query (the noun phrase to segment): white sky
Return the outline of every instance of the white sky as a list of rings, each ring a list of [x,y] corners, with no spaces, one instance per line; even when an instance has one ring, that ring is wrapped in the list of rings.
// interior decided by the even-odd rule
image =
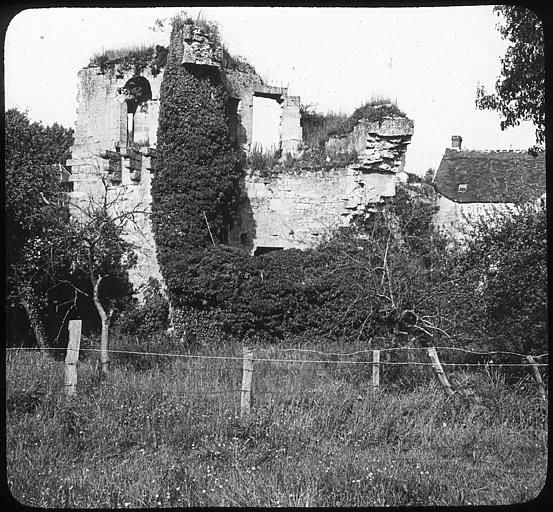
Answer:
[[[231,53],[245,56],[272,85],[289,85],[289,93],[301,96],[303,104],[311,104],[321,111],[335,110],[349,113],[373,96],[383,95],[397,100],[398,105],[415,123],[415,133],[407,154],[406,170],[422,174],[430,167],[436,168],[452,134],[462,135],[464,147],[475,149],[525,149],[534,144],[534,127],[528,123],[502,133],[499,127],[499,116],[495,112],[475,110],[476,85],[481,82],[490,92],[500,71],[500,60],[507,46],[495,28],[499,19],[490,6],[462,7],[392,8],[207,7],[201,9],[203,17],[215,21]],[[154,42],[167,45],[169,34],[150,30],[156,19],[170,17],[181,8],[50,8],[24,10],[12,20],[6,33],[5,50],[5,106],[28,110],[30,118],[48,124],[56,122],[68,127],[76,122],[77,73],[96,51],[122,46]],[[196,7],[185,10],[194,16],[201,10]]]

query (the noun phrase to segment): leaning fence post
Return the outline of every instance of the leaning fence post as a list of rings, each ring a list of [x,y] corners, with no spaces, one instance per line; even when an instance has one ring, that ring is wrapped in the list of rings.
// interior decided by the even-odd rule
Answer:
[[[77,364],[79,356],[82,320],[69,320],[69,339],[65,361],[65,392],[67,396],[71,396],[76,393],[77,379]]]
[[[448,380],[445,374],[441,364],[439,360],[437,352],[435,347],[428,347],[427,353],[432,362],[432,368],[440,383],[445,390],[446,394],[449,396],[453,395],[454,393]]]
[[[540,373],[536,363],[534,359],[531,355],[527,355],[527,359],[532,366],[534,378],[537,382],[540,394],[543,400],[547,399],[543,381]]]
[[[380,364],[379,366],[380,360],[380,350],[373,350],[373,354],[372,375],[372,383],[373,389],[375,389],[379,387],[379,372]]]
[[[251,403],[251,389],[253,369],[253,351],[247,347],[243,347],[243,374],[241,394],[241,419],[244,419],[248,417],[250,413]]]

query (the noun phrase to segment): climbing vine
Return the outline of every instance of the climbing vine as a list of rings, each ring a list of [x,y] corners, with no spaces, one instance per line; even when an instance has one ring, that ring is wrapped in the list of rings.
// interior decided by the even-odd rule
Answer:
[[[194,66],[181,65],[183,49],[182,24],[173,24],[167,65],[160,93],[160,109],[158,135],[158,165],[152,184],[152,216],[159,263],[172,301],[176,303],[187,302],[181,296],[194,287],[191,281],[195,277],[191,271],[194,265],[211,246],[226,243],[240,192],[239,180],[243,175],[229,137],[226,113],[226,93],[217,69]]]

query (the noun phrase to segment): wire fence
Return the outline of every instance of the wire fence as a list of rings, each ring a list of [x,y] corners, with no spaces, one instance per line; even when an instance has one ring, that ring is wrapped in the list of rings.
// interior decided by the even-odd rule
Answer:
[[[120,350],[108,349],[109,354],[180,358],[202,360],[243,361],[243,356],[204,355],[200,354],[183,354],[159,352]],[[374,361],[370,360],[320,359],[300,359],[261,357],[252,357],[251,360],[255,362],[280,363],[291,363],[335,365],[347,364],[352,365],[374,365]],[[302,349],[290,348],[277,350],[284,352],[290,351],[315,353],[330,357],[341,356],[345,357],[362,354],[372,354],[377,350],[381,352],[416,351],[427,351],[429,347],[393,347],[387,348],[358,351],[347,353],[326,352],[308,349]],[[490,361],[483,363],[447,363],[441,362],[442,366],[493,367],[527,367],[531,366],[548,367],[548,363],[499,363]],[[484,355],[501,354],[521,357],[526,359],[529,355],[507,351],[475,351],[454,347],[438,347],[434,349],[441,351],[456,351],[474,355]],[[432,362],[408,361],[386,361],[380,360],[378,364],[388,366],[433,366]],[[65,347],[16,347],[5,349],[10,352],[25,351],[67,351]],[[102,349],[92,348],[80,348],[80,352],[93,352],[100,353]],[[548,353],[531,356],[536,359],[548,356]],[[241,366],[230,367],[225,365],[219,368],[227,368],[242,369]],[[263,349],[256,349],[256,353],[273,349]]]
[[[542,398],[546,401],[546,392],[539,368],[549,364],[535,361],[549,356],[547,352],[532,356],[511,351],[478,351],[455,347],[414,347],[410,346],[368,349],[351,352],[325,352],[319,350],[300,348],[260,347],[254,348],[243,346],[241,355],[218,355],[125,350],[111,349],[103,351],[97,348],[86,347],[80,348],[81,332],[81,322],[73,319],[69,326],[69,342],[67,348],[59,347],[29,347],[7,348],[8,353],[22,351],[66,351],[64,382],[65,395],[75,395],[77,388],[77,369],[79,352],[101,353],[102,371],[107,371],[109,360],[105,355],[134,356],[158,358],[176,358],[199,362],[208,361],[215,364],[186,368],[188,373],[208,371],[221,373],[227,370],[242,370],[242,384],[241,389],[193,390],[178,394],[184,396],[228,395],[240,393],[240,413],[242,418],[249,417],[252,397],[252,383],[254,364],[272,364],[270,371],[285,372],[315,372],[320,369],[326,372],[343,368],[370,367],[372,373],[370,382],[373,389],[378,389],[380,385],[380,367],[431,367],[434,374],[449,397],[455,393],[442,367],[473,368],[483,368],[487,371],[492,367],[506,368],[521,367],[531,368]],[[497,356],[501,355],[524,358],[525,362],[495,362],[491,359],[483,362],[441,362],[438,356],[438,352],[457,352],[473,356]],[[401,361],[381,360],[380,354],[406,352],[409,360]],[[256,394],[275,396],[281,394],[277,386],[275,390],[256,390]],[[415,361],[412,356],[414,352],[425,352],[430,361]],[[308,356],[292,358],[291,354]],[[241,367],[235,362],[242,362]]]

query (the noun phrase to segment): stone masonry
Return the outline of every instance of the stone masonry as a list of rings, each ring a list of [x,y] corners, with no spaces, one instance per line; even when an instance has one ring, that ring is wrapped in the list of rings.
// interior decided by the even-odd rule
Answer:
[[[127,225],[126,237],[136,248],[138,263],[129,275],[140,299],[141,289],[151,276],[162,282],[149,213],[151,206],[151,180],[155,165],[160,88],[163,78],[163,70],[155,76],[147,69],[138,74],[117,63],[106,71],[97,66],[89,66],[79,72],[78,110],[74,144],[67,164],[73,184],[72,201],[72,215],[79,217],[82,206],[101,200],[106,193],[114,212],[135,212],[134,220]],[[406,149],[413,132],[413,122],[405,118],[385,118],[381,124],[359,122],[351,134],[329,140],[327,148],[342,151],[355,148],[360,156],[358,164],[326,171],[307,171],[296,175],[284,173],[272,178],[265,178],[254,172],[244,179],[241,206],[229,242],[253,252],[257,248],[306,248],[316,245],[325,234],[340,226],[347,225],[354,216],[365,212],[367,205],[376,204],[395,194],[395,184],[402,174]],[[295,157],[301,152],[300,97],[288,95],[287,88],[266,85],[252,67],[244,63],[229,66],[222,48],[208,31],[194,25],[187,25],[182,32],[183,44],[182,65],[217,67],[228,94],[229,133],[238,150],[246,153],[252,149],[253,97],[272,98],[280,104],[282,111],[280,119],[280,150]]]
[[[413,134],[413,121],[403,117],[389,117],[378,123],[359,122],[351,134],[328,140],[327,149],[342,152],[356,150],[359,156],[358,163],[342,168],[319,171],[306,170],[300,174],[281,173],[271,179],[254,172],[245,178],[239,215],[231,234],[231,243],[244,246],[253,251],[258,247],[275,248],[306,248],[315,246],[323,237],[339,227],[348,225],[354,217],[367,214],[395,195],[396,183],[408,177],[404,171],[406,149]]]
[[[99,67],[87,67],[80,71],[77,118],[74,144],[71,150],[71,159],[67,161],[73,183],[72,201],[74,205],[71,214],[78,217],[81,209],[93,201],[98,202],[107,194],[107,200],[112,204],[115,212],[135,211],[134,221],[128,223],[126,237],[135,247],[138,259],[137,264],[130,272],[130,280],[138,287],[146,283],[151,276],[161,281],[161,273],[156,259],[154,239],[149,215],[151,202],[151,173],[154,165],[159,107],[159,93],[162,75],[153,76],[148,71],[142,74],[151,86],[151,98],[140,105],[130,119],[124,88],[133,75],[133,71],[117,68],[102,72]],[[108,186],[106,191],[102,178]]]

